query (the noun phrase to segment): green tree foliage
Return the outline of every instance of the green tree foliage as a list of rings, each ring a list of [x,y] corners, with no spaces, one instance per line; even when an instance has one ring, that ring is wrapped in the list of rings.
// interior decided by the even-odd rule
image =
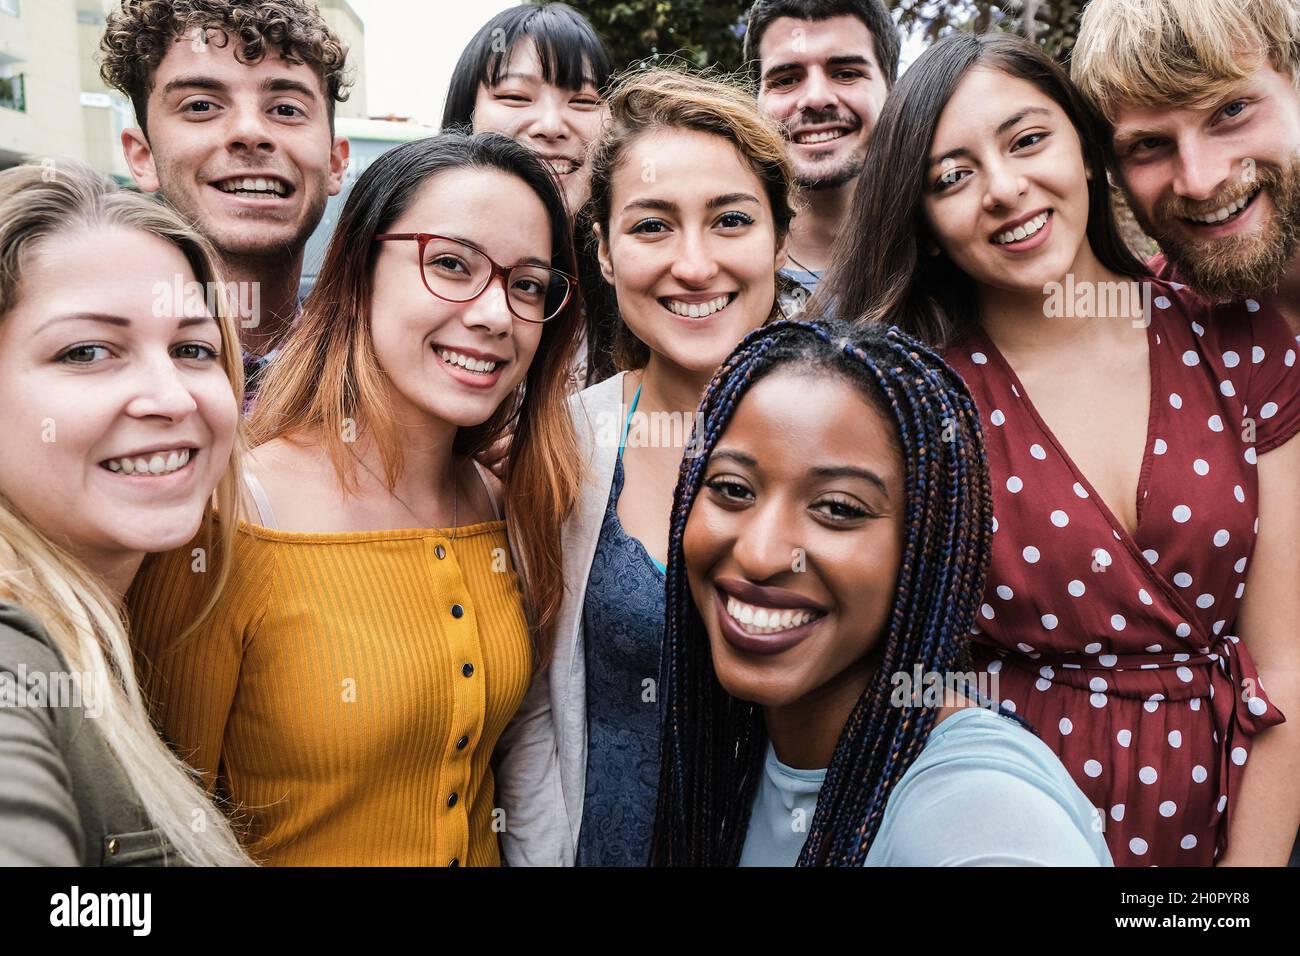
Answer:
[[[617,68],[665,57],[674,57],[697,66],[713,66],[728,72],[742,68],[741,37],[749,0],[566,0],[590,19],[610,48]],[[1034,37],[1048,53],[1064,61],[1072,47],[1085,0],[887,0],[902,30],[931,41],[953,30],[984,31],[1001,28]]]

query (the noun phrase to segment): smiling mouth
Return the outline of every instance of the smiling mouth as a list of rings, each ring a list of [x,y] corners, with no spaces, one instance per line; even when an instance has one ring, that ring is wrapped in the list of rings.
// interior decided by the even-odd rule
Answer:
[[[793,137],[794,142],[800,145],[819,145],[835,141],[849,135],[853,130],[847,127],[840,127],[835,129],[812,132],[796,133]]]
[[[555,176],[567,176],[578,171],[582,167],[583,163],[579,160],[567,157],[562,157],[542,156],[544,162]]]
[[[668,297],[659,298],[660,304],[675,315],[687,318],[704,318],[709,317],[726,308],[738,297],[738,293],[727,293],[710,300],[698,303],[689,303]]]
[[[1187,217],[1180,217],[1182,221],[1195,227],[1212,226],[1217,226],[1238,218],[1246,209],[1250,207],[1262,191],[1262,185],[1248,195],[1216,210],[1202,215]]]
[[[110,459],[100,462],[100,467],[113,472],[130,476],[153,477],[172,474],[186,467],[198,456],[198,449],[190,448],[183,448],[165,453],[158,453],[148,456],[139,456]]]
[[[996,244],[1007,244],[1022,241],[1038,233],[1048,222],[1052,214],[1052,210],[1048,209],[1036,216],[1028,222],[1024,223],[993,237],[990,241]]]
[[[250,198],[285,198],[293,192],[293,188],[279,179],[262,177],[236,177],[212,183],[215,188],[227,194]]]
[[[725,612],[745,632],[756,635],[769,635],[783,632],[802,626],[825,616],[825,612],[814,611],[806,608],[786,609],[761,607],[740,601],[724,592],[720,592],[724,599]]]
[[[437,353],[446,364],[456,366],[466,371],[486,376],[492,374],[506,362],[478,359],[445,348],[436,348]]]

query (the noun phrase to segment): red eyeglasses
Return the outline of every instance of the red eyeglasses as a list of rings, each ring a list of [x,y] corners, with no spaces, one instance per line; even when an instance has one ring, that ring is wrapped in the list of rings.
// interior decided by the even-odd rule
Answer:
[[[501,277],[508,307],[514,316],[528,322],[543,323],[558,316],[568,303],[577,280],[566,273],[540,264],[528,263],[505,267],[497,263],[483,251],[464,241],[426,233],[378,234],[375,241],[414,241],[418,243],[418,263],[425,288],[434,296],[449,302],[462,303],[473,301],[485,291],[494,278]]]

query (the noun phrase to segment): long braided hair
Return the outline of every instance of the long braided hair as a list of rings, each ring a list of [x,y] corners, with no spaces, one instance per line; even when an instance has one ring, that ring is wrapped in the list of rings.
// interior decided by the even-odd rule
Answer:
[[[992,533],[992,501],[977,409],[963,381],[932,351],[895,328],[857,327],[832,321],[806,322],[781,320],[753,331],[737,346],[707,387],[697,418],[693,452],[683,459],[674,498],[666,582],[667,611],[662,680],[664,705],[660,787],[651,858],[652,865],[737,865],[743,848],[767,742],[761,706],[729,696],[714,673],[709,639],[690,592],[683,557],[684,531],[712,453],[749,387],[776,369],[794,367],[842,377],[857,385],[871,404],[896,425],[906,470],[904,548],[886,632],[872,650],[881,663],[840,733],[798,865],[861,865],[873,843],[892,789],[920,753],[934,725],[935,709],[890,706],[891,675],[920,664],[925,672],[970,672],[967,638],[983,593]]]

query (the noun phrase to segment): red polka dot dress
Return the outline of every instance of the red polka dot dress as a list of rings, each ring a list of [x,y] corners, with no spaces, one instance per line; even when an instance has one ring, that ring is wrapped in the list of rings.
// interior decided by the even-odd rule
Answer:
[[[972,646],[977,665],[997,676],[996,694],[1037,729],[1094,805],[1116,865],[1209,865],[1224,850],[1228,820],[1255,733],[1285,720],[1262,689],[1248,647],[1233,633],[1258,528],[1256,459],[1300,432],[1300,378],[1296,344],[1280,317],[1251,300],[1216,308],[1181,285],[1154,280],[1148,336],[1151,392],[1147,440],[1137,493],[1138,529],[1129,535],[1038,415],[1027,392],[989,338],[979,330],[945,356],[970,386],[981,413],[994,491],[995,531],[989,579]]]

